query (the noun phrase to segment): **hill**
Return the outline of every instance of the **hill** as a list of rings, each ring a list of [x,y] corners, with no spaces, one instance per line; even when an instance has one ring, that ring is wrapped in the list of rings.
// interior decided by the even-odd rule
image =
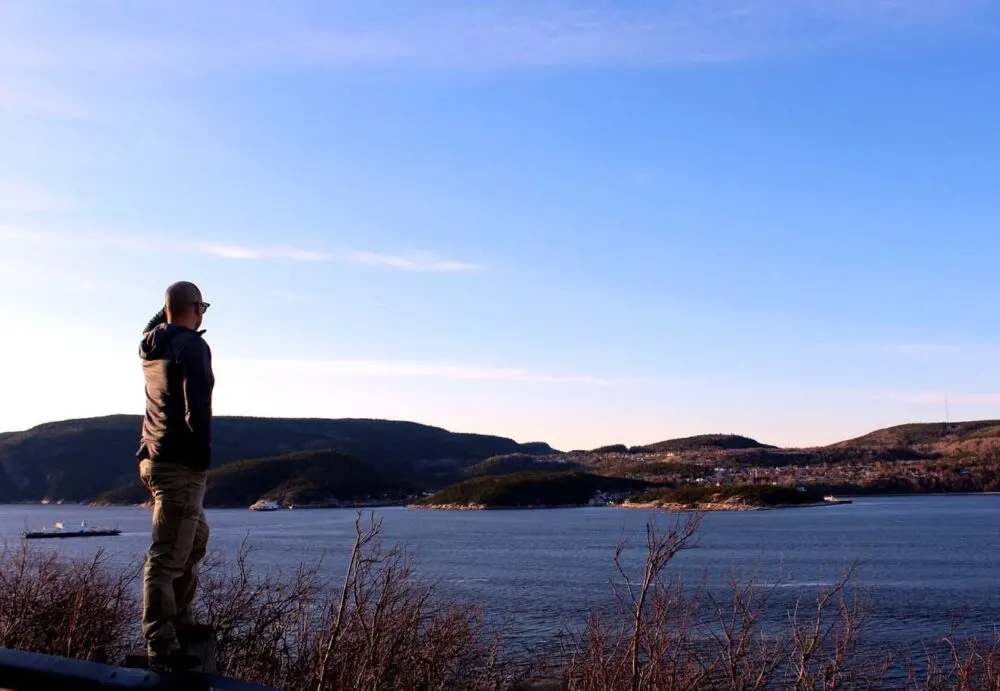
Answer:
[[[743,467],[779,467],[793,465],[803,466],[825,464],[890,462],[923,460],[933,456],[909,447],[831,447],[809,450],[789,450],[768,448],[732,451],[723,458],[728,465]]]
[[[464,470],[465,475],[472,477],[492,475],[503,475],[526,472],[554,472],[580,470],[584,467],[574,462],[555,458],[549,459],[527,454],[509,454],[500,456],[494,456]]]
[[[213,468],[241,460],[277,457],[295,452],[329,450],[349,455],[384,473],[393,473],[398,480],[435,488],[454,480],[461,470],[492,456],[515,453],[551,454],[555,451],[543,443],[521,444],[503,437],[457,433],[416,423],[365,419],[343,419],[337,420],[233,417],[218,416],[214,421]],[[122,486],[136,483],[137,463],[135,457],[141,426],[141,416],[120,415],[49,423],[0,437],[0,501],[37,501],[44,498],[83,501]]]
[[[209,471],[205,499],[206,506],[223,507],[246,507],[260,498],[273,499],[284,505],[310,505],[360,501],[374,498],[403,499],[415,489],[404,482],[392,481],[367,463],[337,452],[325,451],[312,451],[289,454],[278,457],[237,461]],[[148,499],[148,491],[137,482],[101,495],[97,500],[113,503],[138,503]]]
[[[984,420],[949,423],[921,423],[905,424],[875,431],[857,438],[835,444],[831,447],[946,447],[956,445],[968,440],[994,438],[1000,442],[1000,420]]]
[[[629,451],[636,452],[671,453],[680,453],[705,450],[733,450],[778,448],[773,446],[767,445],[750,438],[738,435],[709,434],[669,440],[643,446],[633,447]]]
[[[700,487],[690,486],[669,490],[651,490],[628,501],[625,505],[653,505],[671,508],[681,508],[719,510],[745,510],[750,509],[815,504],[823,502],[823,493],[815,489],[807,489],[799,490],[789,487],[736,485],[725,487]]]
[[[533,474],[580,472],[677,486],[692,482],[742,482],[755,479],[807,481],[835,487],[875,487],[958,488],[968,492],[1000,486],[1000,420],[898,425],[825,447],[782,449],[739,435],[700,435],[629,448],[621,444],[562,455],[544,443],[520,444],[504,437],[458,433],[416,423],[366,419],[288,419],[284,418],[216,417],[213,469],[249,459],[270,469],[259,471],[268,480],[257,482],[257,471],[237,474],[220,497],[236,505],[253,492],[282,491],[300,503],[340,497],[346,463],[362,464],[374,484],[359,486],[357,492],[381,494],[433,490],[470,478]],[[141,425],[141,417],[123,415],[48,423],[26,431],[0,434],[0,502],[52,500],[87,501],[100,495],[124,501],[141,501],[146,495],[137,483],[135,454]],[[313,458],[305,461],[310,453],[343,455],[352,461]],[[918,476],[925,479],[902,483],[897,478]]]
[[[605,477],[583,472],[563,472],[559,473],[522,473],[510,475],[480,477],[464,481],[439,491],[429,497],[414,503],[418,506],[441,507],[497,508],[569,506],[586,504],[598,492],[631,492],[647,488],[649,483],[621,478]]]
[[[632,451],[624,444],[614,444],[600,447],[592,450],[588,453],[595,454],[627,454]],[[584,452],[576,452],[579,453],[586,453]]]

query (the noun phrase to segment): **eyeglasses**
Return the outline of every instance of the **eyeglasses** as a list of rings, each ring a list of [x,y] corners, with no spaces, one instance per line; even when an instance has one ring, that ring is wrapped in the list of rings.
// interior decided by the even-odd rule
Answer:
[[[210,307],[210,303],[202,301],[197,301],[193,304],[199,305],[202,313],[205,313],[208,309]]]

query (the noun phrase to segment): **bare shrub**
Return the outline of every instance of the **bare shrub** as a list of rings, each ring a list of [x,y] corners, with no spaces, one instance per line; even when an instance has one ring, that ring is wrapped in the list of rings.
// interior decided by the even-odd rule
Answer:
[[[733,690],[743,691],[767,688],[773,678],[785,662],[787,652],[778,634],[770,634],[763,629],[762,623],[773,588],[767,590],[761,589],[755,576],[741,582],[734,575],[729,582],[730,602],[723,601],[710,593],[706,595],[711,619],[707,627],[714,653],[706,657],[709,661],[705,666],[714,682],[724,681]]]
[[[825,689],[877,687],[887,667],[887,656],[859,652],[857,635],[863,620],[860,596],[848,599],[845,591],[855,572],[854,565],[832,586],[819,592],[814,606],[801,611],[798,602],[789,614],[789,625],[783,629],[765,626],[763,618],[772,591],[760,587],[754,577],[742,582],[732,579],[728,599],[686,590],[679,581],[667,577],[667,567],[677,554],[692,546],[701,522],[701,513],[692,513],[683,518],[675,516],[665,531],[659,531],[651,521],[646,527],[646,553],[638,577],[633,577],[622,565],[623,544],[615,554],[615,565],[625,587],[616,589],[617,605],[610,617],[600,611],[589,618],[584,631],[566,654],[565,676],[569,689],[591,690],[612,688],[635,691],[676,691],[690,689]]]
[[[666,530],[647,524],[644,557],[636,569],[626,565],[624,541],[613,554],[617,574],[612,607],[593,612],[557,658],[533,662],[532,672],[562,682],[544,687],[590,691],[771,690],[898,688],[927,690],[1000,691],[1000,637],[984,641],[946,636],[919,661],[902,655],[903,674],[886,680],[892,658],[887,647],[864,645],[865,612],[859,590],[853,586],[857,565],[853,563],[834,584],[819,589],[814,600],[797,599],[792,605],[776,603],[776,587],[733,576],[724,594],[686,587],[670,574],[670,563],[685,549],[694,546],[702,515],[674,516]],[[381,545],[381,522],[357,514],[356,536],[343,580],[335,583],[321,577],[321,562],[284,576],[257,575],[250,566],[250,548],[242,544],[233,562],[210,562],[204,566],[198,605],[200,618],[216,628],[219,672],[288,691],[415,689],[499,690],[509,688],[517,676],[500,657],[500,635],[489,633],[480,608],[442,600],[432,587],[417,578],[406,552]],[[0,646],[78,658],[119,662],[137,641],[139,610],[135,585],[140,569],[108,570],[101,551],[91,561],[70,560],[21,544],[20,548],[0,550]],[[787,619],[773,616],[785,608]]]
[[[132,586],[139,574],[138,568],[111,570],[105,567],[103,551],[99,551],[92,560],[67,560],[51,552],[32,549],[23,541],[18,548],[4,547],[0,554],[0,647],[99,661],[120,659],[131,646],[137,627],[139,608],[134,596]]]
[[[623,540],[614,554],[614,564],[623,584],[615,587],[615,607],[610,615],[599,611],[589,616],[584,632],[567,655],[566,676],[570,689],[585,691],[604,689],[632,690],[696,688],[696,684],[706,681],[709,670],[702,665],[694,638],[696,605],[684,596],[680,584],[667,579],[666,567],[677,553],[692,546],[694,536],[701,524],[701,514],[690,514],[685,521],[675,520],[663,534],[651,522],[646,525],[646,553],[641,571],[637,578],[632,576],[623,564],[622,557],[626,544]]]
[[[439,602],[433,589],[415,578],[410,560],[401,549],[384,549],[380,541],[381,523],[373,518],[364,526],[359,512],[356,522],[356,537],[343,582],[337,588],[319,578],[319,565],[300,569],[291,578],[257,577],[249,566],[246,546],[242,547],[234,565],[216,564],[206,570],[199,604],[205,620],[217,630],[219,669],[224,674],[290,691],[341,689],[502,689],[503,676],[498,661],[499,639],[487,636],[480,609]]]
[[[880,686],[891,662],[889,653],[862,649],[859,645],[859,636],[865,621],[865,612],[859,591],[855,588],[848,592],[858,567],[855,561],[832,586],[821,588],[812,606],[803,614],[798,601],[789,615],[790,640],[786,678],[790,681],[789,688],[834,690],[841,688],[876,688]]]
[[[310,631],[310,610],[322,595],[317,566],[312,568],[299,567],[291,577],[259,576],[252,569],[249,558],[251,550],[244,541],[233,562],[222,560],[206,563],[201,580],[197,605],[200,619],[214,627],[216,631],[217,665],[219,672],[227,676],[249,680],[285,689],[301,674],[307,672],[301,646],[308,643]]]
[[[927,650],[922,674],[918,673],[916,665],[910,660],[908,666],[908,674],[905,687],[908,691],[920,689],[926,691],[975,691],[982,690],[995,691],[1000,690],[1000,638],[996,634],[991,641],[980,641],[970,638],[959,643],[955,643],[951,634],[940,640],[944,650],[939,654]]]

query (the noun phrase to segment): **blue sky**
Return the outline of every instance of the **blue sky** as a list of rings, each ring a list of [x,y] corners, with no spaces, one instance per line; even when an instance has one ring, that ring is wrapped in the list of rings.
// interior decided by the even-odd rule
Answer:
[[[174,279],[194,280],[213,306],[205,322],[217,370],[216,414],[401,418],[577,448],[617,442],[635,444],[702,432],[734,432],[789,446],[828,443],[889,424],[944,419],[947,398],[951,420],[1000,416],[1000,324],[996,317],[1000,160],[1000,4],[974,1],[813,1],[404,3],[403,2],[7,2],[0,6],[0,316],[5,395],[0,398],[0,430],[21,429],[44,421],[143,409],[137,333]]]

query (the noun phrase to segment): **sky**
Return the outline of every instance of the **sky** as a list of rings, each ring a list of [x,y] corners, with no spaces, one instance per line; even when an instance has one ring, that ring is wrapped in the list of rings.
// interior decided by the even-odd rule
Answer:
[[[177,0],[63,2],[10,0],[0,3],[0,295],[0,432],[23,429],[47,421],[144,410],[139,333],[174,280],[194,280],[212,306],[203,324],[215,359],[215,414],[402,419],[575,449],[614,443],[638,444],[702,433],[737,433],[789,447],[825,444],[902,422],[1000,418],[1000,324],[996,312],[1000,247],[1000,3],[983,0],[741,0],[432,2]]]

